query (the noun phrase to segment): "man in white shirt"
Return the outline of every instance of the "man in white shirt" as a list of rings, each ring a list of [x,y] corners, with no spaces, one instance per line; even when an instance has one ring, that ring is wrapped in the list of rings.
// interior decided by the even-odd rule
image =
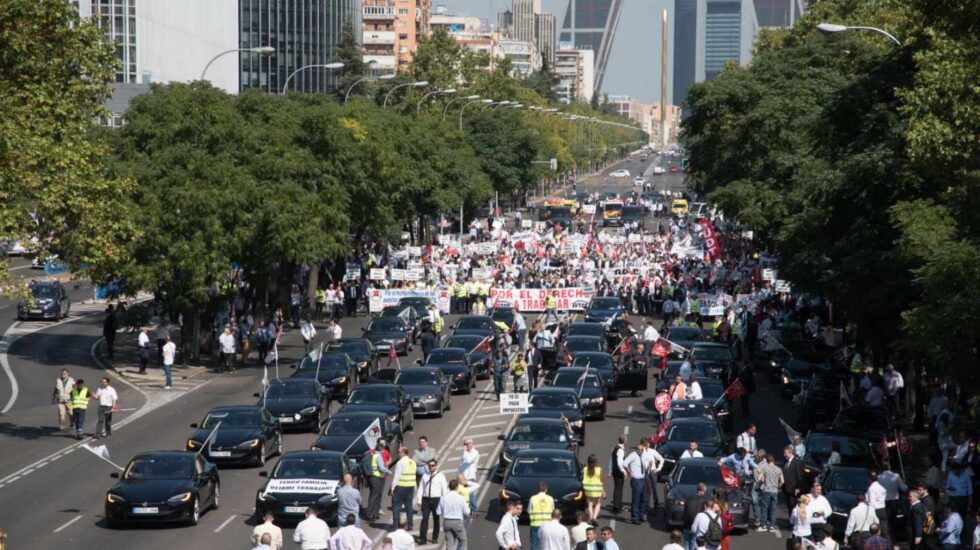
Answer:
[[[100,387],[95,393],[94,397],[99,400],[98,415],[98,421],[95,433],[95,438],[106,437],[111,436],[112,413],[117,410],[118,395],[115,389],[111,386],[108,378],[104,377],[100,381]]]
[[[306,353],[309,353],[313,342],[316,336],[316,330],[314,325],[310,319],[306,317],[301,327],[301,335],[303,340]]]
[[[448,483],[443,473],[439,471],[437,461],[433,459],[427,463],[427,472],[423,475],[417,490],[418,499],[420,503],[421,519],[419,534],[419,544],[427,544],[426,537],[428,529],[430,514],[433,520],[432,543],[437,545],[440,526],[440,518],[437,511],[441,500],[448,490]]]
[[[663,547],[662,550],[685,550],[682,544],[683,538],[683,534],[678,530],[674,530],[670,532],[670,542]]]
[[[568,531],[561,523],[561,514],[560,510],[556,508],[552,513],[550,521],[545,523],[540,527],[538,532],[539,542],[539,550],[567,550],[571,548],[571,543]]]
[[[650,445],[648,440],[644,439],[640,441],[644,449],[641,457],[644,469],[648,475],[646,479],[647,485],[646,489],[647,497],[653,502],[648,508],[655,509],[659,506],[659,497],[657,493],[657,485],[658,475],[665,463],[665,459]]]
[[[878,480],[877,472],[873,470],[869,473],[869,478],[870,484],[865,494],[866,503],[875,513],[877,517],[877,522],[881,528],[881,536],[888,538],[888,518],[885,501],[886,501],[887,492],[885,488]]]
[[[518,526],[518,519],[521,513],[521,502],[508,501],[506,513],[502,517],[495,534],[499,550],[519,550],[521,546],[520,532]]]
[[[699,400],[703,399],[703,395],[702,390],[699,383],[698,383],[696,375],[691,374],[690,381],[687,385],[686,394],[686,399],[693,400]]]
[[[298,523],[294,532],[293,541],[301,544],[301,550],[329,550],[329,545],[330,533],[329,528],[326,522],[317,517],[316,511],[312,508],[306,509],[306,519]]]
[[[362,529],[359,528],[355,525],[357,517],[353,514],[349,514],[345,519],[345,525],[339,529],[329,540],[331,550],[371,550],[372,544],[371,540]],[[414,539],[401,528],[402,533],[408,536],[408,540],[412,543],[412,547],[397,546],[393,547],[399,550],[414,550]],[[389,535],[394,540],[393,535],[399,531],[395,531]]]
[[[280,527],[274,525],[274,514],[270,511],[266,511],[263,517],[264,522],[254,527],[251,539],[253,545],[259,545],[262,537],[266,534],[270,535],[270,541],[269,546],[274,550],[281,550],[283,545],[282,532]]]
[[[470,506],[457,490],[459,485],[457,480],[450,480],[448,486],[449,490],[441,500],[437,512],[442,519],[446,541],[446,550],[467,550],[467,535],[465,525],[470,516]]]
[[[166,379],[164,389],[172,389],[172,368],[175,360],[176,352],[176,345],[173,343],[169,334],[168,333],[165,339],[165,343],[162,348],[162,353],[163,367]]]
[[[146,368],[149,360],[150,348],[150,340],[146,330],[148,330],[146,326],[141,326],[138,337],[139,367],[139,374],[146,374]]]
[[[736,439],[736,448],[744,448],[748,454],[753,456],[757,454],[758,450],[756,439],[757,428],[754,424],[750,424]]]
[[[594,527],[587,521],[588,515],[582,512],[578,512],[576,515],[576,525],[571,528],[571,539],[572,545],[577,545],[581,542],[587,540],[587,530]]]
[[[700,537],[705,537],[712,521],[720,521],[720,520],[707,502],[702,505],[702,511],[696,515],[691,527],[692,537],[695,541]],[[706,544],[706,547],[710,550],[716,550],[718,546],[710,546]]]
[[[219,338],[222,364],[221,363],[222,372],[234,372],[234,358],[236,350],[236,342],[231,327],[226,326],[222,334]]]
[[[653,321],[647,320],[643,335],[643,340],[647,347],[647,349],[652,349],[652,346],[659,340],[660,336],[658,331],[654,326]]]
[[[828,499],[822,493],[822,487],[819,482],[814,482],[811,488],[810,499],[810,503],[807,507],[807,511],[810,516],[809,523],[814,530],[815,526],[826,523],[831,516],[833,511]]]
[[[697,449],[699,444],[695,441],[691,441],[689,444],[689,448],[682,452],[680,459],[691,458],[698,458],[703,457],[703,453]]]
[[[866,498],[864,494],[857,494],[857,504],[850,510],[845,530],[845,540],[848,540],[852,533],[861,533],[862,540],[868,536],[871,525],[879,522],[874,510],[866,504]]]
[[[900,415],[902,414],[901,407],[901,393],[904,388],[904,377],[896,370],[893,364],[889,364],[884,375],[885,385],[885,389],[890,407],[893,413]]]
[[[406,530],[407,520],[403,518],[399,520],[398,529],[391,532],[387,536],[391,541],[393,550],[416,550],[416,542],[412,534]],[[371,550],[370,539],[364,538],[367,539],[368,544],[361,549],[353,546],[350,550]],[[335,550],[348,550],[338,548]]]
[[[477,474],[480,458],[480,453],[475,447],[472,439],[467,438],[464,442],[464,447],[458,468],[458,473],[462,474],[467,480],[467,485],[474,484],[477,482]],[[472,513],[477,513],[476,492],[471,490],[470,495],[470,502]]]

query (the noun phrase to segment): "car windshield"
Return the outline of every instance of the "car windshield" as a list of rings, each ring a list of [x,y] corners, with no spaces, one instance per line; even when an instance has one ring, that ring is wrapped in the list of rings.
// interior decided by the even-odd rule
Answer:
[[[686,327],[680,326],[678,327],[671,327],[668,332],[671,340],[698,340],[702,335],[702,329],[695,327]]]
[[[731,353],[727,348],[721,347],[710,346],[708,347],[697,347],[693,349],[692,356],[699,360],[716,361],[731,361]]]
[[[554,425],[517,425],[512,430],[508,437],[508,441],[521,442],[567,442],[567,437],[565,430],[562,426]]]
[[[574,462],[571,458],[549,457],[518,457],[515,461],[512,468],[512,475],[517,476],[544,477],[574,477],[578,473]]]
[[[382,318],[398,317],[409,316],[410,307],[405,306],[400,307],[389,307],[383,308],[381,315]]]
[[[478,329],[483,330],[492,330],[494,326],[492,320],[488,318],[466,317],[459,320],[456,327],[457,330],[474,330]]]
[[[318,478],[339,479],[342,475],[342,462],[335,457],[310,458],[287,458],[279,461],[271,477],[281,479]]]
[[[579,405],[575,396],[568,394],[532,394],[529,399],[529,403],[530,407],[544,409],[577,409]]]
[[[368,353],[368,342],[365,340],[355,340],[343,341],[330,342],[325,349],[329,352],[338,352],[351,354],[354,353]]]
[[[38,299],[56,299],[59,297],[59,293],[54,285],[40,285],[33,287],[32,292],[33,296]]]
[[[867,489],[869,485],[868,472],[864,470],[859,469],[835,470],[829,475],[829,479],[824,482],[824,491],[840,491],[850,493],[864,493]]]
[[[721,482],[721,475],[719,467],[710,465],[685,465],[683,461],[678,464],[678,470],[675,478],[677,483],[695,485],[702,482],[708,485],[713,485],[718,486]]]
[[[446,340],[445,347],[459,347],[468,350],[472,350],[482,342],[483,338],[478,336],[453,336]]]
[[[328,369],[346,369],[346,358],[345,354],[324,354],[320,359],[314,359],[309,355],[305,356],[297,367],[297,370],[315,370],[318,366],[321,371]]]
[[[702,393],[704,399],[716,399],[724,394],[724,386],[719,381],[712,379],[706,379],[702,378],[697,381],[701,387]]]
[[[598,323],[577,323],[569,326],[567,333],[568,336],[589,336],[600,337],[604,335],[604,329],[602,325]]]
[[[160,456],[135,459],[128,465],[123,477],[128,480],[169,479],[189,479],[195,475],[194,455],[189,454],[185,456]]]
[[[361,387],[354,390],[348,398],[347,403],[352,404],[385,403],[396,404],[397,393],[395,389],[391,388],[365,388]]]
[[[510,309],[498,309],[492,313],[491,318],[495,321],[499,321],[504,323],[508,325],[508,326],[513,325],[515,317],[514,311]]]
[[[325,435],[355,435],[363,433],[368,426],[373,422],[374,418],[368,417],[347,417],[335,416],[328,423],[324,431]]]
[[[220,422],[222,428],[251,428],[258,427],[261,423],[261,414],[257,411],[252,410],[248,411],[211,411],[201,424],[202,429],[210,429],[215,427]]]
[[[286,384],[271,384],[266,395],[269,398],[305,397],[314,395],[314,386],[306,384],[295,384],[290,383]]]
[[[399,317],[390,317],[388,318],[379,318],[372,320],[368,327],[368,331],[405,331],[406,329],[404,321]]]
[[[669,441],[681,441],[685,442],[696,441],[700,444],[716,444],[720,442],[719,434],[717,429],[714,425],[706,423],[693,423],[691,424],[679,424],[671,426],[667,439]]]
[[[465,350],[459,349],[443,349],[435,349],[430,352],[427,360],[427,364],[436,364],[440,363],[444,364],[451,363],[465,363]]]
[[[574,358],[572,365],[574,367],[589,367],[593,368],[606,369],[612,368],[612,363],[611,356],[605,355],[588,355],[584,356],[578,356]]]
[[[865,441],[857,438],[837,435],[817,433],[812,433],[806,438],[805,445],[808,455],[818,454],[821,455],[829,455],[832,451],[832,444],[835,440],[839,445],[839,453],[843,456],[863,456],[868,455],[868,446]]]
[[[558,387],[577,388],[581,387],[592,388],[596,388],[600,387],[598,376],[593,373],[588,374],[583,382],[581,372],[561,372],[565,369],[560,369],[553,382],[553,386]]]
[[[439,372],[426,369],[415,369],[409,368],[400,371],[393,383],[401,385],[431,385],[435,386],[439,385],[441,381]]]
[[[588,305],[588,309],[621,309],[622,305],[620,299],[616,298],[593,298]]]
[[[565,343],[565,347],[571,352],[584,351],[602,351],[602,341],[599,339],[591,337],[582,337],[578,338],[568,338]]]

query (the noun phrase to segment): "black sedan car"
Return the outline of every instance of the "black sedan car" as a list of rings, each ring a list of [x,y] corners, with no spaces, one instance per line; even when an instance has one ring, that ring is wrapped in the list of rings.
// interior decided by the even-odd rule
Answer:
[[[459,348],[442,347],[431,351],[424,366],[434,367],[440,369],[445,377],[451,381],[451,390],[467,394],[471,393],[476,384],[476,371],[470,360],[466,349]]]
[[[488,354],[481,345],[484,341],[484,336],[473,334],[461,334],[448,337],[443,343],[443,347],[448,348],[461,348],[465,350],[478,379],[488,379],[490,375],[489,362]],[[489,343],[486,348],[489,349]]]
[[[539,485],[543,482],[547,483],[547,492],[554,500],[557,508],[561,510],[563,517],[574,518],[576,513],[585,508],[585,501],[582,484],[582,468],[574,452],[570,450],[544,449],[528,449],[516,451],[510,466],[506,471],[499,497],[501,508],[505,507],[508,502],[520,502],[524,504],[523,518],[527,517],[531,497],[539,492]]]
[[[584,418],[581,411],[581,404],[576,390],[568,388],[546,387],[539,387],[531,391],[529,398],[529,408],[527,416],[539,418],[566,419],[582,445],[585,440],[585,429]]]
[[[257,406],[266,408],[273,418],[277,420],[283,429],[289,428],[304,429],[317,433],[324,422],[329,419],[330,398],[319,383],[311,379],[301,378],[272,380],[264,397],[260,394],[255,394],[259,399]]]
[[[323,353],[321,357],[316,350],[305,356],[297,366],[295,371],[291,378],[302,379],[316,379],[332,399],[342,399],[348,395],[357,382],[357,370],[351,359],[346,353],[339,352]]]
[[[293,451],[285,454],[280,458],[271,473],[262,472],[258,475],[269,478],[256,493],[255,510],[256,517],[260,518],[267,512],[271,512],[277,520],[296,521],[304,519],[307,508],[315,508],[320,518],[331,522],[336,520],[337,508],[337,489],[348,469],[342,454],[338,452],[310,451]]]
[[[865,438],[874,448],[883,441],[888,443],[889,448],[893,447],[895,429],[891,418],[883,408],[860,405],[852,405],[841,410],[831,426],[832,431],[855,434]]]
[[[386,415],[389,421],[397,424],[403,432],[411,431],[414,426],[414,415],[411,397],[406,394],[398,384],[365,384],[357,387],[351,394],[338,412],[363,411],[381,412]]]
[[[553,372],[553,377],[546,381],[553,387],[570,389],[576,392],[579,398],[583,416],[588,419],[604,420],[606,414],[607,406],[606,397],[608,393],[606,382],[596,370],[577,367],[563,367]]]
[[[453,335],[476,334],[482,337],[489,335],[496,336],[499,330],[490,316],[467,315],[460,318],[454,326]]]
[[[561,419],[536,417],[526,415],[519,418],[508,434],[500,434],[497,438],[504,442],[498,458],[497,473],[502,476],[513,460],[514,455],[518,450],[533,449],[555,449],[576,451],[578,447],[575,436],[570,429],[570,425]]]
[[[562,350],[557,355],[556,360],[556,364],[561,367],[570,365],[567,358],[574,357],[577,353],[586,352],[591,352],[602,353],[606,352],[605,339],[588,336],[571,336],[566,338],[559,344]]]
[[[697,401],[693,400],[676,400],[671,402],[670,406],[665,415],[665,419],[668,421],[685,418],[696,418],[714,421],[718,421],[717,413],[711,403],[701,400]]]
[[[380,437],[384,439],[389,449],[396,449],[403,445],[399,426],[395,423],[390,421],[384,413],[378,412],[360,411],[358,412],[341,412],[334,415],[323,429],[322,433],[312,445],[311,450],[332,451],[345,454],[345,461],[349,470],[353,472],[358,472],[360,460],[366,452],[370,450],[367,442],[362,436],[376,420],[380,431]]]
[[[824,469],[828,466],[827,462],[835,448],[840,457],[840,466],[856,466],[868,468],[876,467],[878,461],[870,445],[867,440],[854,434],[812,430],[808,433],[803,441],[806,452],[803,460],[805,476],[809,481],[818,477]]]
[[[602,323],[614,316],[622,313],[624,309],[622,301],[619,297],[594,297],[588,303],[584,313],[584,318],[585,322],[591,322]]]
[[[735,373],[734,358],[730,347],[726,344],[711,342],[701,342],[694,344],[691,350],[691,357],[701,368],[707,377],[718,379],[727,384]]]
[[[664,441],[659,444],[658,451],[664,458],[670,460],[661,472],[661,480],[671,473],[671,463],[676,464],[683,452],[688,449],[690,442],[697,442],[697,449],[706,457],[712,457],[716,458],[722,456],[725,450],[725,441],[717,422],[701,418],[679,418],[671,421],[666,430]]]
[[[716,458],[687,458],[680,461],[665,484],[665,513],[667,529],[684,527],[683,511],[686,500],[695,494],[699,483],[705,483],[708,488],[706,494],[710,496],[717,487],[722,487],[721,471]],[[751,499],[740,489],[727,489],[724,490],[733,522],[733,529],[747,529]]]
[[[814,374],[801,398],[795,402],[798,414],[798,422],[804,431],[821,426],[829,426],[837,416],[840,409],[840,388],[842,382],[847,384],[851,381],[848,373],[827,372]]]
[[[186,451],[200,452],[205,458],[216,463],[233,463],[263,465],[269,456],[282,454],[283,438],[281,428],[276,419],[266,410],[259,406],[241,406],[237,407],[217,407],[212,409],[200,424],[194,423],[189,427],[197,429],[186,442]]]
[[[692,348],[695,342],[700,342],[705,340],[704,334],[704,330],[700,327],[684,325],[672,326],[667,327],[664,336],[671,341],[688,349]]]
[[[832,514],[828,521],[834,528],[835,535],[843,535],[847,523],[849,512],[856,504],[857,494],[865,494],[870,484],[869,477],[869,469],[865,467],[833,465],[826,468],[819,478],[824,495],[831,504]]]
[[[217,509],[220,503],[220,483],[217,467],[196,453],[179,451],[157,451],[137,454],[121,474],[112,472],[111,477],[119,479],[118,483],[107,492],[105,502],[105,516],[109,527],[117,527],[125,524],[151,522],[184,522],[191,525],[197,525],[203,512],[209,508]]]
[[[363,338],[343,338],[338,340],[333,340],[326,345],[326,351],[332,353],[346,353],[350,358],[357,370],[357,378],[354,382],[364,382],[374,373],[379,369],[379,359],[376,351],[370,340]]]
[[[418,338],[421,334],[421,321],[427,317],[420,316],[417,310],[410,305],[398,305],[392,306],[384,307],[380,314],[380,318],[400,318],[405,321],[407,327],[411,335],[411,339],[412,345],[416,343]]]
[[[569,324],[566,330],[566,337],[573,336],[587,336],[599,338],[605,338],[605,327],[602,323],[596,322],[578,322]]]
[[[601,352],[578,352],[573,355],[573,361],[571,366],[595,368],[607,383],[608,399],[618,399],[619,392],[628,392],[633,395],[641,391],[646,391],[648,387],[647,361],[626,364],[621,366],[614,366],[612,354]]]
[[[364,329],[364,338],[368,339],[377,350],[378,356],[388,356],[390,347],[394,346],[397,354],[403,356],[412,350],[411,340],[412,336],[411,329],[403,318],[397,317],[374,318]]]
[[[451,381],[445,377],[439,368],[426,366],[419,366],[401,370],[396,376],[394,381],[411,400],[413,413],[417,415],[434,415],[441,418],[443,413],[451,408]]]

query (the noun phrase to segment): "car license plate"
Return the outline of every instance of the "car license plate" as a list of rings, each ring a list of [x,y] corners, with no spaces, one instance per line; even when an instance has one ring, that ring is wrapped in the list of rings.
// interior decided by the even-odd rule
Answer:
[[[133,514],[155,514],[159,512],[159,509],[156,507],[133,507]]]
[[[292,417],[280,417],[279,420],[280,423],[290,423],[294,422],[294,418]]]
[[[230,457],[232,452],[228,451],[213,451],[209,453],[211,457],[221,458],[222,457]]]
[[[413,404],[413,409],[416,410],[424,410],[424,405],[420,404]]]
[[[307,507],[303,506],[285,506],[283,510],[287,513],[305,513]]]
[[[38,309],[33,309],[29,311],[32,314],[42,314],[42,310]]]

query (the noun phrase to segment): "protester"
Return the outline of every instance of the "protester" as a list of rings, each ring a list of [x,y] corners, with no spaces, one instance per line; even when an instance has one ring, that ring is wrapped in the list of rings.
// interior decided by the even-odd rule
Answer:
[[[589,455],[587,459],[587,464],[583,469],[583,491],[587,506],[588,520],[594,524],[598,519],[605,493],[602,482],[602,469],[597,465],[598,461],[595,455]]]
[[[442,518],[446,543],[446,550],[466,550],[467,546],[466,523],[470,517],[470,504],[458,492],[458,481],[452,479],[448,485],[449,491],[441,500],[438,506],[437,514]]]
[[[88,388],[84,386],[84,379],[77,379],[70,393],[71,399],[71,408],[76,439],[81,440],[83,437],[83,429],[86,413],[90,400],[95,397],[89,394]]]
[[[139,374],[144,375],[146,374],[146,369],[149,361],[150,349],[150,340],[146,330],[148,330],[146,326],[141,326],[140,329],[137,340],[137,345],[139,357]]]
[[[353,476],[349,473],[345,473],[343,477],[343,482],[337,490],[336,493],[338,503],[337,518],[345,518],[349,515],[355,516],[355,526],[361,527],[360,514],[360,510],[362,503],[362,496],[360,491],[354,487]]]
[[[349,514],[344,517],[344,526],[339,528],[330,538],[330,548],[333,550],[371,550],[372,542],[363,530],[356,526],[357,518],[355,514]],[[389,535],[394,542],[397,532]],[[415,543],[410,535],[408,535],[410,542]]]
[[[618,443],[612,450],[609,468],[610,476],[613,480],[614,487],[612,509],[613,513],[618,515],[622,512],[623,506],[623,488],[628,472],[624,464],[625,454],[625,444],[626,440],[625,436],[619,436]]]
[[[390,530],[396,530],[403,507],[407,517],[408,530],[414,530],[413,513],[413,503],[416,481],[417,464],[409,455],[409,450],[405,446],[398,449],[399,458],[394,469],[390,491],[392,506],[392,525]]]
[[[518,524],[518,519],[520,515],[520,502],[507,502],[506,511],[502,516],[495,535],[498,546],[498,550],[520,550],[521,546],[521,539]]]
[[[328,548],[330,543],[330,531],[327,523],[318,517],[315,509],[311,507],[306,510],[305,519],[298,523],[293,535],[293,542],[301,544],[301,550],[324,550]]]
[[[430,459],[427,465],[426,471],[423,475],[417,491],[420,504],[421,520],[418,544],[427,544],[426,535],[428,531],[429,519],[431,515],[433,524],[431,542],[437,544],[440,527],[439,504],[448,491],[448,483],[443,473],[438,470],[438,462],[434,459]]]
[[[104,377],[100,381],[100,386],[94,394],[94,398],[98,400],[98,420],[95,432],[95,439],[111,436],[112,430],[112,414],[118,410],[118,395],[114,387],[112,387],[108,378]]]
[[[67,369],[62,369],[59,376],[56,380],[52,400],[55,405],[57,410],[59,431],[64,432],[68,431],[73,425],[72,404],[73,399],[72,394],[76,383],[74,379],[70,377]]]
[[[162,353],[163,368],[165,375],[165,382],[164,389],[168,390],[172,388],[172,370],[176,355],[176,346],[172,341],[168,333],[164,346],[163,344]]]
[[[391,541],[393,550],[416,550],[416,544],[415,539],[407,529],[407,521],[404,517],[398,520],[398,528],[386,535]],[[367,541],[367,545],[363,547],[363,550],[370,550],[371,546],[371,540],[365,535],[363,540]]]

